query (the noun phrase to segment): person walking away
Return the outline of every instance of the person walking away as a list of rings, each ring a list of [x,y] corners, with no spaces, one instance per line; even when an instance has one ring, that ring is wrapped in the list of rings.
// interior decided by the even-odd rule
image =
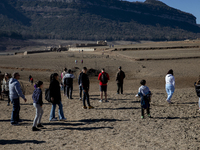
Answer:
[[[175,90],[175,79],[173,75],[173,71],[174,70],[170,69],[167,74],[165,78],[166,86],[165,84],[167,94],[168,96],[166,100],[169,104],[171,103],[171,99]]]
[[[38,131],[41,130],[36,127],[43,127],[42,123],[41,125],[41,120],[43,113],[42,104],[43,106],[42,93],[43,83],[42,81],[38,81],[36,84],[36,88],[37,87],[34,91],[32,97],[33,101],[33,105],[36,109],[36,113],[33,123],[32,131]]]
[[[146,109],[148,117],[152,118],[151,117],[150,112],[150,103],[151,95],[152,95],[150,90],[149,89],[146,85],[146,80],[143,80],[140,82],[141,86],[139,87],[138,94],[134,97],[139,97],[137,96],[141,97],[141,117],[143,120],[144,116],[144,110]]]
[[[63,106],[61,102],[61,98],[60,87],[58,79],[59,81],[59,75],[56,73],[55,73],[51,75],[50,80],[50,85],[49,87],[51,100],[52,102],[52,106],[50,114],[50,116],[49,120],[52,121],[58,121],[56,117],[55,119],[55,113],[56,105],[60,106],[59,107],[59,111],[58,112],[59,116],[59,120],[62,121],[66,120],[66,118],[64,116],[63,110]]]
[[[83,73],[81,77],[80,76],[81,79],[80,80],[82,81],[82,85],[83,95],[84,93],[83,98],[83,109],[87,109],[85,102],[86,99],[87,101],[88,109],[93,109],[94,107],[90,105],[89,96],[89,86],[90,84],[89,79],[87,73],[87,68],[85,67],[83,67]]]
[[[116,75],[117,87],[118,87],[117,94],[119,94],[121,88],[121,94],[123,94],[123,82],[125,77],[125,73],[120,69],[122,69],[121,65],[119,68],[118,66],[118,71]]]
[[[3,93],[8,97],[8,101],[7,106],[11,105],[10,104],[9,90],[9,77],[8,73],[5,73],[5,76],[3,80],[2,89],[2,93]]]
[[[79,89],[79,96],[80,98],[78,99],[82,100],[82,90],[83,92],[82,87],[82,79],[83,69],[79,75],[78,81]]]
[[[107,97],[107,86],[108,80],[110,80],[108,73],[106,73],[104,68],[102,68],[101,71],[101,73],[99,73],[98,80],[100,81],[99,86],[100,84],[100,94],[101,100],[98,102],[103,102],[103,91],[105,95],[105,102],[108,102]]]
[[[67,72],[67,68],[64,68],[63,72],[61,74],[61,80],[63,81],[63,78]],[[64,90],[64,97],[66,93],[66,85],[65,87],[63,82],[62,83],[64,87],[63,86]]]
[[[199,103],[198,101],[199,109],[200,112],[200,80],[198,80],[198,81],[194,83],[195,88],[197,96],[199,97]]]
[[[63,81],[64,85],[66,88],[66,93],[64,94],[66,94],[68,99],[71,98],[69,99],[74,99],[72,98],[73,86],[73,80],[75,77],[72,73],[71,69],[69,69],[67,74],[65,74],[64,78],[63,76]],[[70,90],[70,95],[69,93]]]
[[[13,103],[13,108],[11,118],[11,125],[19,125],[18,121],[19,122],[20,121],[19,117],[20,107],[20,101],[19,97],[22,97],[26,103],[27,100],[23,94],[21,88],[20,84],[18,80],[20,79],[20,76],[18,72],[14,73],[13,74],[13,79],[12,77],[9,81],[9,94],[12,105]]]

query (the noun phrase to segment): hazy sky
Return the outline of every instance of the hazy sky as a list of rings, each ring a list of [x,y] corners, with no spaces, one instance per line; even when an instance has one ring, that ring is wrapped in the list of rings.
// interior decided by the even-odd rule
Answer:
[[[186,12],[193,14],[197,19],[197,23],[200,24],[200,0],[159,0],[163,2],[169,6],[180,10]],[[137,1],[143,2],[146,0],[126,0],[128,1],[132,1],[130,2]]]

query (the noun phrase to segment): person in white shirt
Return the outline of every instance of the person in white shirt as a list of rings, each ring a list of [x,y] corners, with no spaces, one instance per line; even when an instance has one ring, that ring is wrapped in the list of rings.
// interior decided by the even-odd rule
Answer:
[[[167,74],[165,78],[166,86],[165,84],[166,91],[168,96],[166,100],[168,103],[171,103],[171,99],[173,94],[175,90],[175,79],[173,75],[173,71],[174,70],[170,69]]]
[[[67,72],[67,68],[64,68],[63,72],[61,74],[61,79],[62,81],[64,77]],[[62,87],[63,85],[64,93],[64,97],[66,93],[66,85],[65,87],[63,82],[61,82]]]

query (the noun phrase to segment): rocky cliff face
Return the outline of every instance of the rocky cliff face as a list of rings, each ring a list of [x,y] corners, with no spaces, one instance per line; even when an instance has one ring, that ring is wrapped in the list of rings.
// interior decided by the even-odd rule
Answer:
[[[195,25],[196,23],[196,17],[191,14],[183,12],[179,10],[172,8],[168,6],[164,3],[158,0],[147,0],[143,3],[139,2],[128,2],[117,0],[106,0],[108,1],[102,0],[20,0],[23,1],[42,1],[55,2],[72,3],[83,4],[94,5],[104,7],[106,7],[110,9],[115,9],[127,11],[136,13],[140,14],[144,14],[150,16],[154,15],[152,16],[160,17],[164,19],[176,20],[177,21],[186,22]]]
[[[196,23],[196,18],[191,14],[172,8],[157,0],[147,0],[144,2],[132,2],[117,0],[0,0],[0,36],[31,38],[68,39],[72,40],[76,39],[81,40],[156,40],[177,40],[189,38],[195,38],[200,31],[199,27]]]

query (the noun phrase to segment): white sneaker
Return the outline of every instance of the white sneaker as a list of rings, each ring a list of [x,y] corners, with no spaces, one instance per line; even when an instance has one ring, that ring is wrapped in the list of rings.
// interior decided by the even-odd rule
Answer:
[[[67,119],[65,118],[61,119],[59,120],[61,121],[65,121]]]
[[[81,101],[82,99],[83,98],[78,99]]]
[[[104,100],[100,100],[98,101],[102,103],[103,101]]]
[[[53,118],[49,121],[58,121],[58,119],[57,118]]]

